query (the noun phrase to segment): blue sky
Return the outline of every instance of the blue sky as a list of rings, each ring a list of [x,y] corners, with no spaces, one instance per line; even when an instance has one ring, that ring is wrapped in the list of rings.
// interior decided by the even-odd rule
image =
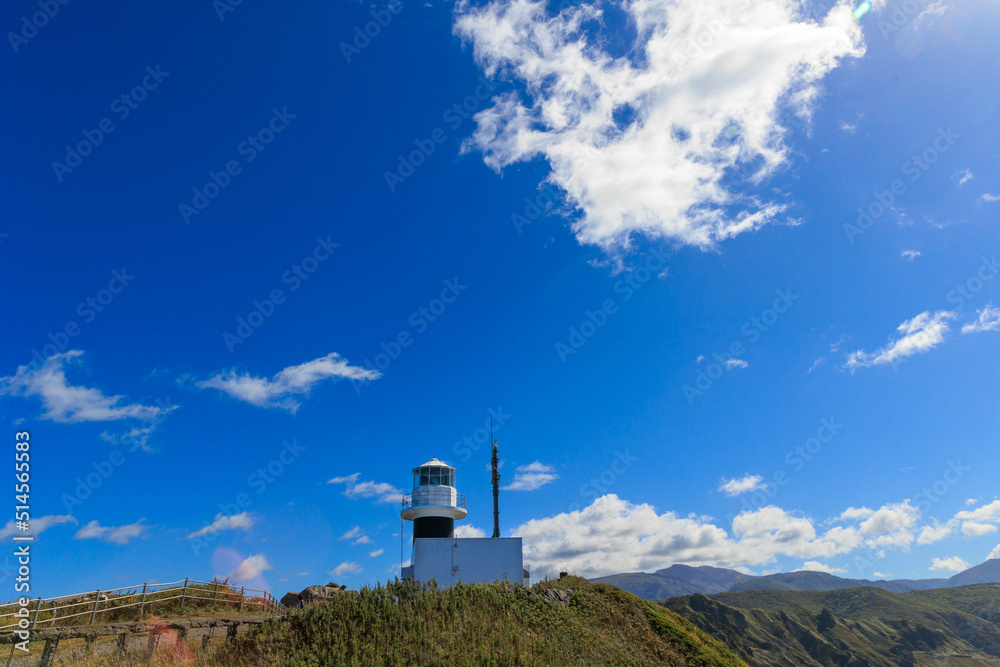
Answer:
[[[60,5],[53,17],[37,16],[43,3],[15,2],[2,9],[3,166],[0,252],[8,279],[1,300],[0,413],[13,459],[15,432],[30,431],[35,594],[48,595],[154,580],[227,576],[281,593],[330,580],[355,586],[393,577],[401,561],[398,501],[418,463],[436,455],[455,466],[469,506],[466,535],[491,526],[486,427],[492,414],[503,460],[502,531],[525,537],[525,559],[540,576],[567,568],[587,576],[665,567],[675,562],[736,567],[757,573],[808,568],[867,578],[941,576],[999,553],[997,344],[1000,338],[998,63],[996,1],[881,3],[857,20],[847,5],[792,6],[784,2],[561,5],[504,0],[466,4],[227,4],[207,1],[182,7]]]

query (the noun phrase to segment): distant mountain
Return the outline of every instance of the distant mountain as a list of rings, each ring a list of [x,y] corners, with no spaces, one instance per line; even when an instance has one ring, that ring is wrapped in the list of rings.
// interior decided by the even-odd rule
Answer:
[[[729,569],[706,566],[694,567],[681,564],[676,564],[667,568],[656,571],[654,575],[673,579],[696,586],[704,593],[708,594],[728,591],[736,584],[757,578],[753,576]]]
[[[835,665],[849,667],[914,667],[935,664],[981,667],[1000,665],[1000,584],[978,584],[966,586],[908,592],[899,594],[873,587],[820,591],[755,590],[720,594],[709,597],[700,594],[667,600],[660,603],[719,640],[754,667],[825,667]],[[820,577],[819,584],[830,584]]]
[[[591,582],[611,584],[647,600],[658,600],[697,593],[712,594],[727,591],[735,584],[756,578],[734,570],[705,566],[696,567],[678,564],[650,573],[630,573],[618,574],[592,579]]]
[[[758,577],[734,584],[729,590],[733,592],[739,591],[772,589],[777,590],[794,590],[827,591],[839,590],[862,587],[874,587],[899,593],[915,590],[917,586],[907,585],[892,581],[877,581],[848,579],[835,576],[824,572],[806,571],[799,571]]]
[[[596,582],[612,584],[647,600],[660,600],[672,597],[699,593],[709,595],[718,593],[760,590],[800,591],[832,591],[863,587],[873,587],[896,593],[952,587],[984,583],[1000,583],[1000,559],[992,559],[946,579],[900,580],[883,580],[847,579],[822,572],[802,571],[761,576],[747,575],[734,570],[705,566],[695,567],[677,564],[652,573],[632,573],[611,575],[592,580]]]
[[[1000,558],[988,560],[981,564],[970,568],[953,576],[947,580],[947,587],[968,585],[971,584],[1000,582]]]

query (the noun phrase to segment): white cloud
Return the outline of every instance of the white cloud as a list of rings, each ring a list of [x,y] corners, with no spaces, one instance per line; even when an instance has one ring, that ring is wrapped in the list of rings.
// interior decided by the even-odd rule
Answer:
[[[996,524],[1000,524],[1000,499],[971,510],[964,510],[955,514],[954,520],[962,523],[961,529],[963,534],[971,538],[977,537],[997,531]]]
[[[974,178],[974,175],[969,168],[965,168],[953,174],[952,178],[959,177],[959,188],[963,185]]]
[[[917,540],[917,545],[925,545],[935,543],[950,536],[954,531],[955,525],[955,521],[950,521],[943,524],[934,519],[933,524],[927,525],[922,527]]]
[[[965,501],[965,505],[968,506],[974,505],[978,503],[978,499],[974,498],[970,498]]]
[[[920,251],[912,250],[904,250],[901,254],[902,257],[910,261],[914,260],[916,258],[922,256],[922,254]]]
[[[337,477],[328,480],[327,484],[343,484],[347,487],[341,494],[351,499],[368,498],[377,498],[376,502],[383,504],[399,503],[404,493],[402,489],[397,488],[390,484],[371,481],[358,481],[361,473],[356,473],[347,476]]]
[[[962,533],[969,538],[974,538],[997,532],[998,529],[996,525],[990,524],[973,522],[969,521],[962,524]]]
[[[380,549],[369,552],[369,557],[374,558],[379,556],[383,554],[384,553],[384,549]]]
[[[515,471],[514,479],[510,484],[503,487],[505,490],[518,491],[530,491],[535,490],[558,479],[558,475],[554,472],[555,470],[553,466],[536,461],[526,465],[518,466]]]
[[[849,507],[840,514],[837,520],[848,521],[855,521],[861,519],[866,519],[870,517],[874,514],[874,510],[866,507],[854,508],[856,507]]]
[[[840,123],[840,129],[846,133],[851,134],[856,133],[857,129],[857,125],[844,122]]]
[[[955,572],[962,571],[970,567],[969,563],[956,556],[949,558],[933,558],[932,565],[929,569],[932,571],[946,571]]]
[[[991,203],[995,202],[1000,201],[1000,195],[994,195],[986,193],[981,196],[981,200]]]
[[[807,561],[802,565],[801,570],[805,571],[822,572],[830,574],[842,574],[847,572],[847,569],[835,568],[817,561]]]
[[[352,543],[353,546],[362,545],[371,543],[371,539],[366,535],[362,535]]]
[[[744,360],[736,358],[730,358],[726,360],[726,366],[727,370],[731,370],[735,368],[744,368],[748,367],[748,362]]]
[[[21,536],[37,536],[49,528],[66,523],[76,524],[77,520],[72,515],[48,515],[40,517],[32,518],[29,522],[29,530],[23,531],[18,528],[16,523],[12,518],[0,531],[0,539],[4,539],[10,536],[16,535]]]
[[[943,341],[945,333],[949,331],[947,321],[956,317],[956,313],[949,311],[939,311],[932,314],[926,311],[903,323],[896,329],[902,334],[901,338],[891,342],[886,346],[872,353],[859,350],[849,355],[845,367],[853,371],[860,367],[889,364],[895,365],[908,357],[931,350]]]
[[[236,581],[247,581],[256,578],[264,571],[274,569],[263,554],[257,554],[248,557],[238,565],[236,569],[229,575],[229,579]]]
[[[996,548],[995,547],[987,557],[987,559],[1000,559],[1000,544],[998,544]]]
[[[7,395],[40,398],[45,409],[42,419],[66,423],[114,421],[125,419],[155,420],[174,408],[166,409],[154,406],[124,403],[124,396],[106,396],[98,389],[70,385],[65,373],[66,367],[81,363],[83,352],[78,349],[50,356],[41,367],[19,366],[15,375],[0,378],[0,395]]]
[[[819,367],[825,362],[825,357],[818,357],[814,362],[807,371],[807,374],[810,374]]]
[[[876,571],[872,574],[878,579],[883,580],[887,580],[891,579],[891,574],[884,573]]]
[[[461,524],[455,528],[455,537],[466,538],[481,538],[486,537],[485,531],[470,524]]]
[[[1000,309],[989,303],[981,310],[977,311],[978,315],[977,321],[964,325],[961,329],[962,334],[990,331],[1000,331]]]
[[[363,569],[358,563],[351,561],[343,562],[333,569],[330,573],[331,575],[339,577],[344,575],[361,573]]]
[[[745,493],[766,488],[763,477],[759,475],[754,475],[746,474],[741,478],[734,478],[727,481],[724,477],[717,490],[726,494],[727,496],[732,497]]]
[[[363,534],[359,526],[354,526],[342,535],[339,539],[342,540],[353,539]]]
[[[255,521],[254,517],[247,512],[243,512],[235,515],[225,515],[219,512],[212,523],[188,535],[188,538],[197,538],[209,534],[224,530],[231,530],[238,529],[247,530],[254,525]]]
[[[920,510],[911,504],[910,500],[906,500],[900,503],[891,503],[882,506],[860,524],[859,531],[866,545],[873,549],[890,547],[907,550],[914,540],[913,529],[920,517]]]
[[[98,539],[120,545],[127,544],[130,540],[142,535],[150,527],[141,523],[146,519],[141,519],[135,523],[117,527],[111,526],[102,526],[95,520],[88,523],[84,526],[74,535],[74,539]]]
[[[301,405],[301,399],[307,397],[315,385],[332,378],[356,380],[374,380],[380,378],[380,373],[357,366],[351,366],[336,353],[331,353],[323,357],[295,366],[285,368],[269,379],[238,373],[234,370],[220,372],[208,379],[196,383],[198,387],[219,389],[232,397],[259,407],[284,409],[294,414]]]
[[[563,568],[588,578],[616,572],[656,570],[671,562],[729,567],[759,565],[774,562],[778,555],[806,558],[828,557],[848,552],[858,545],[859,537],[856,528],[837,527],[819,535],[810,520],[771,506],[752,512],[743,512],[733,520],[731,535],[706,517],[681,517],[672,512],[659,513],[650,504],[633,504],[608,493],[583,509],[525,522],[511,531],[524,538],[525,560],[533,564],[533,572],[539,576],[554,575]]]
[[[475,58],[489,76],[501,76],[522,82],[525,90],[500,93],[489,108],[476,115],[477,128],[465,148],[481,150],[487,165],[496,170],[541,156],[552,167],[549,180],[564,190],[569,203],[583,212],[572,227],[579,241],[611,249],[625,247],[634,232],[703,248],[776,220],[785,207],[736,192],[730,186],[731,177],[741,168],[750,180],[761,180],[787,162],[789,154],[780,117],[785,108],[804,120],[819,98],[818,82],[844,58],[863,55],[862,33],[847,4],[838,4],[819,23],[807,18],[799,5],[783,0],[763,0],[738,10],[727,0],[677,0],[655,3],[642,0],[613,0],[612,4],[636,30],[635,42],[626,45],[627,56],[613,56],[605,46],[619,40],[603,34],[604,14],[600,6],[583,3],[549,16],[549,3],[539,0],[494,0],[482,6],[462,1],[456,7],[455,33],[473,45]]]

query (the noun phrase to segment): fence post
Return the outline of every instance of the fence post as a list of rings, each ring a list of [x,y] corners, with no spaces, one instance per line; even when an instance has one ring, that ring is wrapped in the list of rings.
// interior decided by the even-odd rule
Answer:
[[[37,603],[34,615],[32,624],[31,629],[34,630],[37,624],[38,620],[39,613],[42,605],[42,597],[38,597]]]
[[[187,577],[184,582],[184,585],[182,589],[182,594],[180,604],[180,610],[182,613],[186,595],[186,591],[188,584],[189,579]]]
[[[215,588],[212,602],[213,602],[211,609],[214,612],[218,595],[219,586],[219,582],[217,580],[215,583]]]
[[[143,588],[138,615],[138,619],[142,618],[143,609],[147,593],[147,583],[143,583]]]
[[[245,587],[241,587],[240,596],[240,601],[238,611],[242,611],[243,606],[244,602],[244,593]]]
[[[46,640],[40,663],[39,662],[40,667],[49,667],[52,665],[59,641],[59,638],[51,638]]]
[[[95,593],[95,600],[89,625],[93,625],[95,620],[100,600],[100,588]]]

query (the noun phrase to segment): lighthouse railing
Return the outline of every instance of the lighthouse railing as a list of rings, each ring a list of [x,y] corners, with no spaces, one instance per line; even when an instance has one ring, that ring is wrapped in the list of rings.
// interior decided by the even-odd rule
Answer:
[[[453,487],[421,487],[420,491],[402,496],[402,507],[404,511],[412,507],[433,506],[456,507],[465,508],[465,499],[464,494],[455,492]]]

